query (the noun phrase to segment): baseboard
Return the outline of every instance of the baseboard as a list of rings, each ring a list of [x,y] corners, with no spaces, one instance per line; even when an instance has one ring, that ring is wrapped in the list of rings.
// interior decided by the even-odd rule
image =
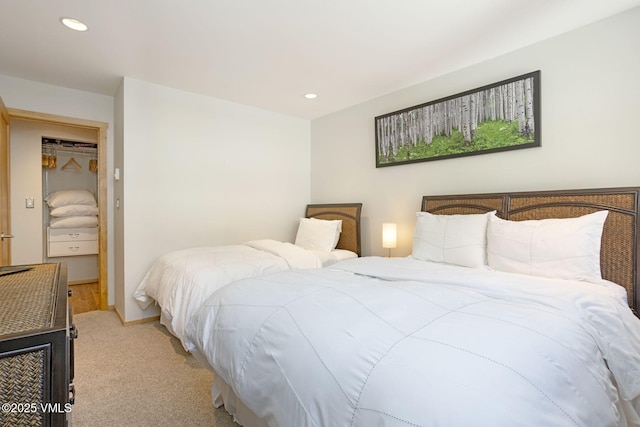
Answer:
[[[94,279],[87,279],[75,281],[71,281],[67,282],[67,285],[70,286],[78,285],[93,284],[98,284],[98,278]]]
[[[159,321],[160,317],[159,315],[157,316],[150,317],[126,322],[121,314],[116,307],[112,306],[109,307],[113,307],[114,310],[118,316],[123,326],[131,326],[139,324],[147,323],[152,322]]]

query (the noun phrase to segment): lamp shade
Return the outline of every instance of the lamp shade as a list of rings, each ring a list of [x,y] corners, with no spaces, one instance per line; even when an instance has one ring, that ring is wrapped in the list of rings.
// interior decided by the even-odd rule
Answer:
[[[395,223],[383,223],[382,234],[382,248],[396,248],[397,242],[397,227]]]

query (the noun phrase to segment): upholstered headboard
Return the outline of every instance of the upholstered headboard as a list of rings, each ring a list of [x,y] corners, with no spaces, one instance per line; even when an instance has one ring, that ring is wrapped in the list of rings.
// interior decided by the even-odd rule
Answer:
[[[360,222],[362,203],[345,203],[341,204],[313,204],[307,205],[306,214],[306,218],[312,218],[328,220],[342,220],[342,231],[337,246],[338,249],[342,249],[349,250],[356,253],[361,257],[361,233]]]
[[[495,210],[500,217],[511,220],[522,220],[575,217],[601,210],[609,211],[604,227],[601,246],[601,270],[603,278],[619,284],[627,290],[629,305],[637,315],[640,304],[640,285],[638,273],[639,253],[638,248],[639,238],[638,233],[639,223],[639,201],[640,187],[553,191],[480,194],[437,196],[423,196],[421,210],[437,214],[463,214],[482,213]]]

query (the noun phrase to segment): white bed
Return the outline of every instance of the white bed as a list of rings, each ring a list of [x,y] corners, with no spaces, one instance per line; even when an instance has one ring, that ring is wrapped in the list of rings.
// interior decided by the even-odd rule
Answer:
[[[618,189],[434,198],[433,203],[425,202],[422,209],[447,214],[418,219],[416,238],[412,257],[391,259],[367,257],[339,262],[325,269],[280,272],[235,282],[213,294],[194,314],[186,329],[186,347],[216,374],[212,391],[215,406],[223,405],[246,427],[271,426],[586,426],[640,426],[640,321],[629,308],[637,305],[638,189]],[[476,225],[456,214],[486,218],[485,258],[479,265]],[[492,209],[502,217],[523,222],[495,220]],[[546,219],[579,217],[557,223]],[[579,251],[575,257],[567,257],[567,251]],[[614,284],[612,274],[623,278]]]
[[[193,248],[169,252],[158,258],[144,276],[134,294],[140,308],[145,309],[155,302],[161,308],[160,322],[174,335],[184,343],[184,329],[189,318],[206,298],[221,287],[236,280],[293,269],[322,268],[341,260],[358,257],[360,250],[360,218],[361,204],[326,204],[322,205],[307,205],[307,217],[301,218],[295,244],[267,239],[246,242],[242,244]]]

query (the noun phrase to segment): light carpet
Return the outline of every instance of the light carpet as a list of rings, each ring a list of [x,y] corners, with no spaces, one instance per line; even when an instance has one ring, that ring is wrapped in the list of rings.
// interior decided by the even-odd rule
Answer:
[[[133,426],[189,426],[238,427],[224,408],[213,408],[210,388],[214,374],[200,365],[191,354],[184,351],[178,339],[169,334],[158,321],[123,327],[114,311],[94,311],[75,315],[73,319],[78,331],[78,338],[74,341],[75,351],[75,404],[72,411],[72,427]]]

